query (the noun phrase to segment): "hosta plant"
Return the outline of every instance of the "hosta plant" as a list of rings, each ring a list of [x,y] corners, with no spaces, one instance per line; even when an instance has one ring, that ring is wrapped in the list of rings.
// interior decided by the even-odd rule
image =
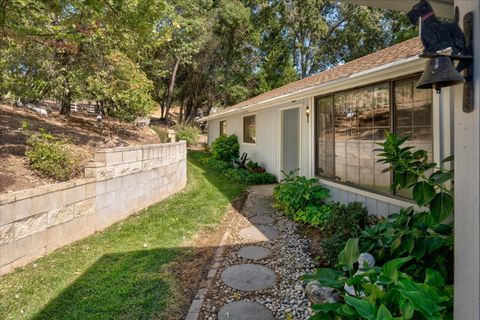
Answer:
[[[359,266],[359,271],[353,274],[354,264],[360,254],[358,243],[358,239],[350,239],[345,248],[340,254],[338,269],[321,268],[311,275],[304,276],[304,280],[317,280],[324,286],[336,289],[340,293],[342,301],[335,303],[328,303],[312,306],[316,313],[311,319],[332,320],[342,319],[355,320],[361,319],[376,320],[399,320],[420,319],[429,320],[453,319],[452,313],[453,307],[453,289],[451,285],[447,285],[441,273],[433,269],[426,269],[424,274],[423,281],[416,281],[403,268],[413,257],[409,256],[389,260],[381,267],[367,267]]]

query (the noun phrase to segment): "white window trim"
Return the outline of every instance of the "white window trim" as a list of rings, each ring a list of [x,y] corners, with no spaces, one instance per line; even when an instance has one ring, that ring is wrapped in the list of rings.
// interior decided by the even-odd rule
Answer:
[[[242,121],[241,125],[242,127],[242,131],[241,144],[251,146],[257,146],[258,142],[258,116],[256,112],[254,113],[247,114],[242,116]],[[255,116],[255,143],[245,142],[244,139],[245,128],[244,125],[244,118],[248,117],[252,117],[250,116]]]

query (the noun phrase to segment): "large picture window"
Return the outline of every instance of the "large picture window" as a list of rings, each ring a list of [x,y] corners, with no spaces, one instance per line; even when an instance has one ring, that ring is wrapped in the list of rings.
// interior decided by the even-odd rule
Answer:
[[[243,141],[244,143],[248,143],[255,144],[256,142],[256,117],[255,115],[251,115],[243,118]]]
[[[433,143],[432,132],[432,92],[428,90],[418,90],[414,88],[418,78],[388,82],[376,85],[334,94],[317,98],[315,102],[316,148],[316,175],[381,193],[390,193],[391,175],[382,171],[387,167],[377,162],[378,158],[373,150],[378,147],[376,143],[384,141],[386,130],[394,132],[401,136],[409,136],[411,140],[411,145],[428,151],[431,156]],[[410,197],[409,193],[399,193],[400,196]]]

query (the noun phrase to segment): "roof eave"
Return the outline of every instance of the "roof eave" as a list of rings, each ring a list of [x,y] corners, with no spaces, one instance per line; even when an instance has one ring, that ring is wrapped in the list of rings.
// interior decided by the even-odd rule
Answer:
[[[313,94],[314,92],[323,88],[334,87],[338,86],[338,84],[357,80],[363,80],[367,77],[376,74],[386,73],[391,68],[407,69],[411,67],[415,68],[418,67],[418,71],[422,70],[423,64],[423,60],[418,57],[417,55],[402,59],[386,64],[364,71],[359,72],[327,82],[314,85],[292,92],[242,107],[212,114],[197,120],[199,122],[203,122],[225,117],[248,111],[252,111],[267,107],[270,107],[279,104],[285,100],[297,100]]]

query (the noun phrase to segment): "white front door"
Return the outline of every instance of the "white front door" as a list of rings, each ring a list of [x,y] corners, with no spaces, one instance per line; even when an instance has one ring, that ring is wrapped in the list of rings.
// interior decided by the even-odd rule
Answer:
[[[282,133],[281,142],[282,146],[281,150],[281,155],[282,163],[281,168],[285,173],[289,173],[296,170],[298,175],[298,169],[300,169],[300,108],[293,108],[291,109],[282,110]]]

